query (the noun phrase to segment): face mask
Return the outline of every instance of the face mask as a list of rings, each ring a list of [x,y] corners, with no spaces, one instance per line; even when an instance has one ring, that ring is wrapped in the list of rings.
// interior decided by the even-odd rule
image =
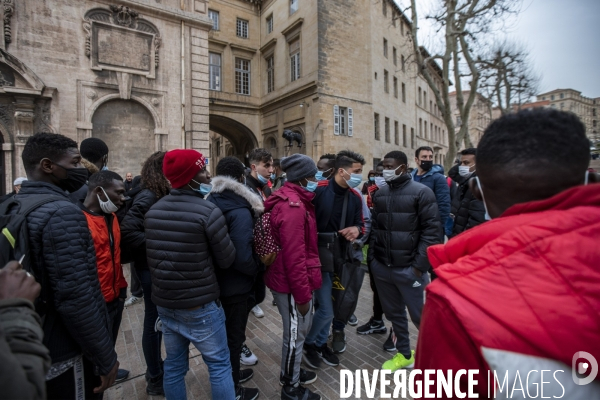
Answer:
[[[472,167],[466,166],[459,166],[459,175],[465,178],[466,178],[470,177],[473,173],[475,171],[471,172],[470,169]]]
[[[433,165],[433,161],[421,161],[421,168],[425,171],[430,171]]]
[[[268,180],[269,179],[265,178],[261,175],[257,173],[257,175],[259,182],[263,185],[267,184]]]
[[[387,186],[387,183],[383,177],[379,177],[379,176],[374,178],[375,180],[375,184],[376,184],[378,188],[383,188],[381,187]]]
[[[104,194],[108,201],[104,201],[97,195],[101,210],[105,213],[107,214],[111,214],[117,211],[119,208],[111,201],[106,192],[102,187],[100,187],[102,190]]]
[[[323,175],[328,172],[331,171],[331,168],[325,171],[318,171],[315,176],[315,178],[318,180],[316,181],[320,181],[328,179],[328,177],[324,177]]]
[[[199,188],[197,189],[195,189],[190,186],[190,189],[199,193],[203,196],[205,196],[209,194],[212,189],[212,185],[210,184],[199,183],[196,181],[192,179],[193,182],[199,184]]]
[[[584,186],[587,186],[589,181],[589,171],[586,171],[585,173]]]
[[[398,175],[396,173],[397,170],[403,166],[404,165],[400,165],[400,166],[393,170],[383,170],[383,178],[388,182],[396,179],[403,175],[403,173],[402,173]]]
[[[101,170],[104,171],[108,171],[109,170],[106,164],[105,166],[103,166]]]
[[[355,174],[353,173],[351,174],[344,170],[344,172],[350,176],[350,180],[346,180],[346,182],[350,188],[355,188],[360,185],[360,184],[362,181],[362,174]]]
[[[275,180],[276,179],[276,175],[277,174],[273,173],[271,175],[271,180]]]
[[[88,175],[88,171],[85,167],[77,168],[66,168],[58,164],[53,163],[63,169],[67,172],[67,177],[63,179],[59,178],[61,182],[60,187],[70,193],[74,192],[81,188],[87,181]]]
[[[374,182],[375,181],[375,177],[369,177],[369,181]]]
[[[488,212],[487,206],[485,202],[485,198],[483,192],[480,182],[479,178],[477,175],[475,178],[479,189],[482,196],[482,201],[484,205],[485,213],[485,217],[484,215],[485,220],[490,220],[492,219]]]
[[[318,186],[318,183],[316,182],[311,181],[307,181],[307,185],[305,186],[299,185],[301,186],[306,190],[310,192],[314,192]]]

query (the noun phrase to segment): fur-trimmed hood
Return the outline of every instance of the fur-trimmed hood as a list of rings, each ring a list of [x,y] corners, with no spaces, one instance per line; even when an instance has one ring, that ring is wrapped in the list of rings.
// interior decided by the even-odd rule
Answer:
[[[211,180],[212,187],[211,194],[221,194],[225,191],[230,191],[246,200],[254,212],[257,217],[264,212],[264,207],[262,199],[250,189],[246,186],[232,178],[224,176],[218,176]]]

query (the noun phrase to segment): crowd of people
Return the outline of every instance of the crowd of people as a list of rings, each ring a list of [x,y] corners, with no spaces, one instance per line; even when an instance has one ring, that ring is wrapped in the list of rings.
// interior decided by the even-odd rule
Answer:
[[[115,347],[124,307],[144,301],[142,345],[146,368],[146,393],[174,400],[185,399],[190,343],[198,349],[208,369],[213,399],[255,400],[260,390],[242,384],[252,379],[257,357],[245,343],[249,315],[265,316],[261,308],[268,287],[281,318],[282,336],[280,380],[282,400],[317,400],[322,398],[307,387],[317,379],[321,368],[339,365],[346,348],[348,324],[360,335],[382,334],[382,349],[395,354],[380,367],[391,372],[404,368],[447,370],[473,369],[490,370],[498,350],[542,362],[549,359],[570,365],[574,353],[584,350],[600,360],[600,268],[600,188],[598,175],[588,171],[589,145],[583,124],[571,113],[535,109],[501,117],[488,127],[477,148],[462,150],[446,177],[443,167],[433,163],[433,148],[417,148],[411,170],[407,153],[396,150],[388,152],[363,183],[364,156],[351,150],[321,156],[318,162],[299,153],[278,160],[262,147],[249,152],[246,166],[236,157],[222,157],[211,176],[204,156],[195,150],[181,149],[154,153],[144,162],[139,177],[127,172],[125,179],[108,168],[109,146],[97,138],[86,139],[80,144],[60,134],[39,133],[29,138],[21,155],[28,178],[15,181],[15,189],[0,206],[3,237],[11,244],[11,260],[0,272],[0,397],[61,399],[98,398],[115,382],[126,379],[130,372],[120,368]],[[340,278],[359,262],[366,262],[373,294],[373,316],[360,327],[354,314],[358,299],[349,302],[340,292]],[[420,332],[416,350],[409,336],[409,318]],[[123,265],[131,265],[131,296],[128,300]],[[23,220],[18,240],[9,229]],[[481,380],[476,392],[485,398],[486,382]],[[27,258],[16,250],[27,244]],[[341,290],[360,290],[360,283]]]

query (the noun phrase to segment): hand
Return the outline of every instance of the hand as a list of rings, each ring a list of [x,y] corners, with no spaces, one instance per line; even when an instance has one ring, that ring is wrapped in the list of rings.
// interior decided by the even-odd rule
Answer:
[[[102,375],[100,376],[101,380],[101,386],[94,388],[93,391],[95,393],[101,393],[108,389],[109,387],[113,385],[116,378],[118,372],[119,362],[117,361],[111,370],[107,375]]]
[[[347,241],[352,242],[358,238],[359,234],[359,229],[355,226],[351,227],[345,228],[337,232],[344,237]]]
[[[22,265],[15,261],[11,261],[2,269],[0,269],[0,299],[24,298],[32,302],[38,297],[41,289],[41,286],[36,282],[34,277],[22,269]]]
[[[310,300],[308,303],[302,304],[297,304],[297,308],[298,310],[301,314],[303,316],[308,315],[306,314],[310,311],[310,307],[311,303]]]
[[[416,276],[420,278],[423,274],[422,271],[421,271],[414,267],[411,267],[413,271],[413,272]]]

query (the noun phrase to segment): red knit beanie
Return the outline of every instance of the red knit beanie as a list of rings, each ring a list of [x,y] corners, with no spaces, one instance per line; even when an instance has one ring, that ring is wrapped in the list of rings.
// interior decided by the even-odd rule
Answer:
[[[175,189],[181,188],[190,182],[198,172],[205,167],[205,159],[202,154],[195,150],[189,149],[177,149],[167,152],[165,155],[163,163],[163,173],[170,182],[172,187]]]

